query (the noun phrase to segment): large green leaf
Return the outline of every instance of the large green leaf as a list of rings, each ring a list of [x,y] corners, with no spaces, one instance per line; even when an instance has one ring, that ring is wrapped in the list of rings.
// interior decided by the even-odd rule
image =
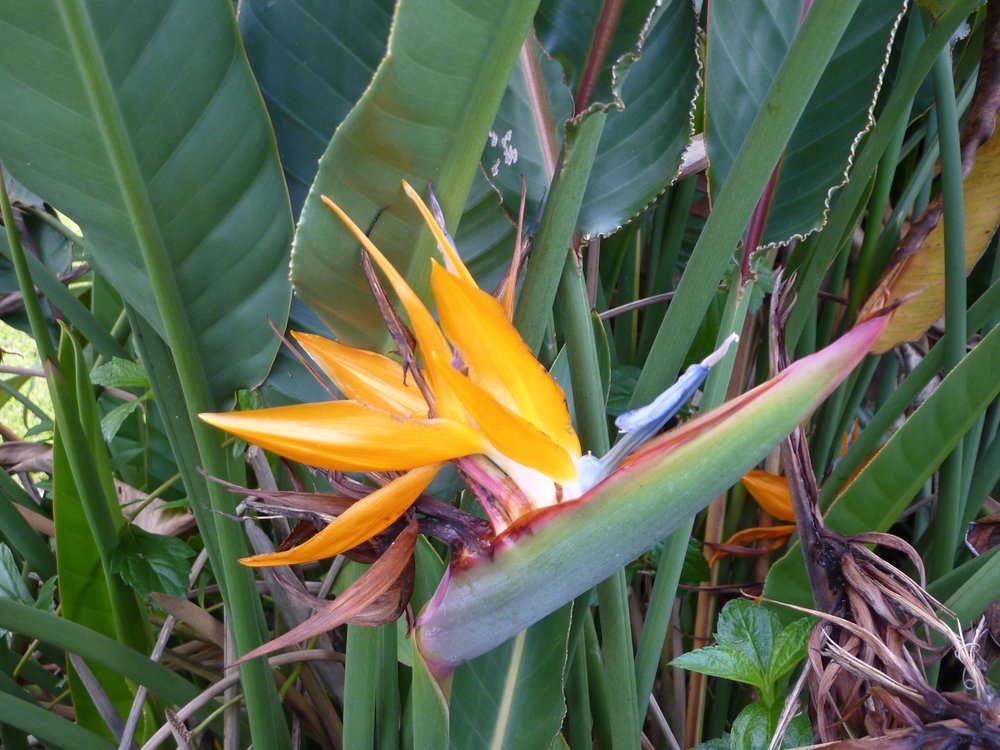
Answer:
[[[996,327],[954,368],[930,396],[878,452],[831,506],[825,517],[826,526],[845,535],[888,530],[921,487],[1000,391],[1000,379],[996,378],[995,364],[1000,356],[1000,327]],[[771,599],[811,607],[812,597],[800,546],[796,544],[770,569],[764,592]]]
[[[285,321],[290,293],[285,268],[291,225],[289,208],[271,131],[236,32],[231,4],[225,0],[178,0],[137,6],[124,0],[13,0],[0,6],[0,156],[16,177],[79,222],[94,263],[130,303],[164,335],[157,304],[143,256],[150,254],[168,258],[177,285],[167,295],[179,293],[215,394],[219,398],[263,379],[278,346],[265,320]]]
[[[666,0],[657,10],[643,41],[641,56],[617,80],[624,109],[610,111],[603,131],[578,222],[579,230],[587,235],[608,235],[647,207],[670,184],[680,165],[683,152],[689,140],[699,64],[696,53],[697,24],[692,4],[686,0]]]
[[[538,0],[516,0],[506,3],[483,3],[470,0],[401,0],[397,6],[389,48],[368,89],[337,130],[321,160],[317,176],[305,204],[294,243],[292,275],[300,295],[341,340],[378,349],[388,343],[383,324],[359,266],[357,242],[319,200],[323,193],[336,200],[359,225],[366,228],[377,218],[371,237],[419,291],[426,291],[433,240],[398,184],[403,177],[421,191],[432,181],[450,227],[454,227],[467,198],[482,148],[518,51],[529,27]]]
[[[823,224],[834,189],[842,184],[861,134],[868,129],[888,53],[904,2],[861,2],[788,143],[781,165],[779,179],[763,237],[764,242],[782,242],[793,236],[809,234]],[[709,172],[710,188],[715,196],[727,178],[746,133],[766,95],[794,37],[802,9],[802,0],[714,0],[709,9],[706,84],[706,144],[711,164]]]
[[[563,691],[567,657],[567,642],[572,605],[567,605],[488,653],[461,666],[454,675],[451,717],[451,746],[457,750],[475,747],[512,750],[548,747],[558,733],[565,710]]]
[[[456,244],[463,258],[479,284],[485,289],[492,290],[499,284],[510,262],[515,241],[515,217],[509,217],[504,210],[500,196],[481,171],[478,171],[472,185],[455,239]]]
[[[579,230],[588,236],[611,234],[649,205],[674,177],[690,135],[690,120],[697,83],[696,20],[692,4],[686,0],[667,0],[651,12],[649,2],[626,2],[592,98],[593,108],[609,110],[578,219]],[[520,63],[515,69],[482,157],[485,170],[502,194],[509,210],[516,210],[520,196],[520,181],[523,174],[528,188],[529,217],[537,213],[549,187],[552,162],[564,142],[566,121],[573,116],[573,97],[569,86],[577,87],[600,10],[600,3],[573,4],[545,2],[538,13],[538,29],[544,48],[534,45],[521,53]]]
[[[592,53],[592,42],[606,4],[601,0],[544,0],[539,8],[536,20],[536,32],[541,43],[562,67],[567,84],[573,92],[578,92],[589,59]],[[603,60],[597,72],[589,102],[606,106],[619,97],[620,76],[638,53],[643,33],[655,4],[651,0],[626,0],[620,4],[620,12]]]
[[[394,2],[390,0],[342,0],[333,6],[322,0],[245,0],[239,4],[239,24],[250,62],[264,98],[274,127],[294,213],[298,215],[315,175],[317,164],[336,128],[363,93],[385,52]]]

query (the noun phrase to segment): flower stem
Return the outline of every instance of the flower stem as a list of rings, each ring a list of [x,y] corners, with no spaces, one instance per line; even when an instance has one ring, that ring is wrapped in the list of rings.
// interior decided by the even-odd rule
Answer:
[[[966,293],[964,205],[959,127],[952,70],[951,52],[947,45],[940,53],[932,71],[939,131],[942,189],[944,200],[945,280],[946,295],[945,314],[945,370],[952,370],[965,355],[967,336],[966,319]],[[963,515],[962,498],[962,442],[960,441],[941,468],[934,542],[928,571],[932,580],[952,570],[956,550],[961,537],[960,522]]]
[[[527,267],[524,284],[514,318],[515,325],[532,351],[538,352],[542,343],[549,311],[552,306],[566,259],[606,118],[606,113],[596,112],[583,117],[579,125],[570,126],[560,157],[559,164],[546,201],[539,229]]]

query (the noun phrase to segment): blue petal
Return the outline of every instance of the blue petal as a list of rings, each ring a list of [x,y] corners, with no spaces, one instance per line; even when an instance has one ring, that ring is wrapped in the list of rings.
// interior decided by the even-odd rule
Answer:
[[[677,381],[649,404],[626,412],[618,416],[615,423],[623,435],[618,442],[600,459],[590,456],[583,457],[577,464],[581,487],[584,492],[595,485],[614,470],[627,456],[661,430],[666,423],[694,394],[705,380],[712,366],[725,356],[730,345],[739,338],[734,334],[725,340],[719,348],[700,363],[691,365]]]

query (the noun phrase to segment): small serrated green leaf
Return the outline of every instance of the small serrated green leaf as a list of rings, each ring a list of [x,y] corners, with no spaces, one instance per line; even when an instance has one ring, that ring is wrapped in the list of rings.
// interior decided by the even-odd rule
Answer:
[[[765,750],[769,744],[781,710],[780,704],[770,710],[761,703],[752,703],[742,710],[733,723],[730,744],[731,750]]]
[[[726,733],[721,737],[712,739],[699,744],[692,750],[730,750],[731,746],[730,734]]]
[[[91,376],[92,384],[108,387],[150,389],[150,383],[143,367],[136,362],[119,358],[115,358],[93,369]]]
[[[803,713],[793,717],[789,724],[782,741],[782,748],[795,748],[813,745],[814,741],[811,725],[808,715]]]
[[[764,690],[765,676],[754,661],[752,661],[741,649],[728,646],[710,646],[683,654],[672,661],[670,665],[721,678],[746,683]]]
[[[124,527],[119,539],[119,545],[111,556],[111,570],[121,575],[125,582],[145,596],[155,592],[178,596],[186,594],[189,569],[187,560],[196,554],[185,542],[175,538],[147,532],[133,525]]]
[[[34,600],[30,595],[12,551],[8,545],[0,543],[0,597],[30,605],[34,605]]]
[[[815,620],[808,616],[797,619],[789,624],[778,633],[774,640],[770,656],[767,675],[770,682],[774,684],[793,670],[806,655],[809,636]]]
[[[719,644],[738,649],[754,662],[763,675],[768,675],[768,663],[772,651],[775,636],[781,627],[780,618],[763,606],[745,599],[738,599],[728,602],[720,614],[717,625],[716,639]]]
[[[137,399],[135,400],[125,401],[115,406],[104,415],[101,420],[101,431],[104,441],[109,443],[114,439],[125,420],[140,406],[141,401]]]

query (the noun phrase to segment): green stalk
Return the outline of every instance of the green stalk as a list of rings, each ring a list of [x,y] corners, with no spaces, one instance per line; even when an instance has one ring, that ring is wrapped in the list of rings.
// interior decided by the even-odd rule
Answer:
[[[581,641],[581,645],[585,650],[585,654],[590,690],[590,699],[593,710],[594,727],[598,741],[597,746],[601,748],[612,748],[611,725],[617,704],[609,692],[610,688],[605,678],[604,665],[601,655],[600,644],[592,618],[587,617],[584,623],[584,637]]]
[[[699,238],[655,339],[633,396],[633,406],[648,402],[674,380],[715,293],[721,270],[728,267],[727,259],[736,246],[766,185],[860,0],[815,4],[805,18],[748,132]]]
[[[646,702],[652,690],[675,599],[685,556],[695,520],[693,516],[668,537],[660,557],[638,647],[636,659],[636,677],[637,695]],[[753,280],[745,285],[734,279],[716,341],[718,347],[731,334],[742,330],[749,308],[753,287]],[[709,373],[702,396],[700,411],[708,411],[724,401],[734,366],[737,348],[735,344]]]
[[[162,339],[135,310],[126,304],[125,308],[137,352],[144,366],[154,394],[154,403],[160,413],[169,444],[187,493],[191,501],[191,507],[208,554],[212,568],[218,578],[224,600],[228,600],[226,581],[221,572],[225,566],[220,548],[212,507],[205,480],[198,472],[199,458],[189,420],[186,416],[186,407],[172,356]]]
[[[565,261],[559,288],[559,301],[565,334],[577,420],[577,429],[584,447],[598,456],[608,452],[609,444],[604,398],[591,317],[582,270],[573,253]],[[615,686],[614,709],[610,715],[611,747],[625,749],[638,747],[640,740],[634,676],[634,661],[628,605],[628,589],[623,568],[597,586],[604,656],[604,668],[610,684]]]
[[[969,513],[968,498],[973,473],[979,462],[979,456],[987,414],[987,412],[983,412],[973,427],[966,435],[963,441],[963,458],[961,488],[960,496],[963,509],[963,520],[959,528],[966,529],[968,524],[964,522],[965,515]]]
[[[370,750],[373,746],[375,727],[375,700],[381,636],[378,629],[364,626],[349,625],[347,631],[347,641],[345,671],[343,725],[343,750]]]
[[[815,335],[814,348],[822,348],[832,339],[836,320],[842,307],[838,300],[826,300],[823,304],[823,309],[819,319]],[[842,250],[838,255],[830,275],[830,281],[827,287],[828,291],[835,295],[841,295],[851,253]],[[840,320],[850,323],[853,319],[853,315],[845,313]],[[852,289],[856,283],[852,281]]]
[[[400,707],[397,650],[397,626],[395,621],[376,628],[380,640],[379,647],[378,676],[376,712],[377,726],[377,747],[381,750],[397,750],[399,746],[400,720]]]
[[[540,226],[528,264],[524,282],[514,319],[514,324],[531,350],[537,352],[542,344],[545,328],[571,241],[607,115],[603,111],[585,115],[578,125],[570,126],[544,208]]]
[[[217,434],[195,416],[215,408],[171,262],[146,191],[138,160],[128,138],[122,113],[110,92],[110,77],[99,51],[99,44],[88,8],[81,0],[57,0],[58,10],[82,79],[82,83],[118,184],[122,186],[121,194],[151,286],[168,345],[175,362],[188,417],[204,470],[220,478],[228,475],[226,459]],[[262,643],[262,609],[250,572],[235,561],[249,551],[240,527],[225,517],[234,511],[234,498],[215,483],[207,483],[222,557],[222,573],[228,598],[226,619],[232,630],[237,652],[242,655]],[[277,694],[265,661],[258,659],[241,664],[241,677],[254,746],[265,748],[287,746],[289,738]]]
[[[959,364],[965,355],[967,338],[964,209],[963,184],[958,116],[955,96],[950,49],[946,47],[939,55],[933,69],[933,76],[941,158],[941,182],[944,205],[945,284],[945,355],[944,368],[946,372]],[[959,441],[954,450],[941,467],[933,541],[929,564],[929,573],[932,578],[940,577],[952,569],[962,533],[960,526],[964,513],[962,494],[963,442]]]
[[[849,413],[853,414],[848,397],[857,391],[862,380],[867,384],[867,378],[862,378],[862,371],[856,370],[837,390],[827,401],[823,408],[821,418],[817,420],[818,429],[813,442],[812,450],[813,468],[816,475],[822,477],[836,449],[837,442],[841,434],[840,427],[842,415]],[[868,357],[864,368],[869,368],[871,364],[877,364],[877,358]]]
[[[575,254],[571,254],[565,261],[559,289],[560,316],[564,331],[576,414],[577,430],[585,450],[589,450],[600,457],[610,449],[603,386],[601,381],[591,313],[586,294],[585,280]]]
[[[673,191],[667,221],[667,225],[659,248],[657,269],[652,284],[647,290],[647,294],[663,293],[674,289],[673,280],[688,218],[695,196],[698,176],[692,176],[681,181]],[[638,348],[640,358],[646,356],[652,344],[667,307],[667,303],[660,303],[646,308]]]
[[[589,692],[589,684],[587,671],[586,648],[583,638],[580,638],[572,650],[568,673],[566,694],[568,711],[567,728],[568,741],[571,748],[583,748],[592,746],[593,719],[591,714]]]
[[[840,440],[849,432],[877,369],[881,358],[875,355],[869,355],[863,362],[858,370],[858,377],[853,383],[849,398],[843,411],[839,416],[838,428],[836,434],[836,439],[828,451],[828,459],[824,471],[835,458]]]
[[[17,281],[22,293],[24,307],[40,358],[43,363],[47,361],[55,363],[57,359],[54,347],[49,335],[49,330],[36,294],[34,285],[16,227],[14,217],[7,190],[2,166],[0,166],[0,216],[3,220],[11,261],[14,267]]]
[[[825,228],[821,233],[800,278],[798,297],[800,301],[790,316],[786,337],[788,349],[794,351],[805,326],[815,319],[814,310],[816,296],[825,275],[824,271],[830,264],[856,221],[858,209],[879,161],[895,134],[897,125],[909,110],[914,96],[933,65],[940,51],[947,47],[953,33],[978,6],[980,0],[955,0],[939,18],[916,54],[910,67],[900,71],[875,127],[868,135],[855,161],[850,182],[839,195]],[[818,3],[809,14],[811,18],[823,5]],[[813,273],[805,273],[810,269],[818,269]]]

